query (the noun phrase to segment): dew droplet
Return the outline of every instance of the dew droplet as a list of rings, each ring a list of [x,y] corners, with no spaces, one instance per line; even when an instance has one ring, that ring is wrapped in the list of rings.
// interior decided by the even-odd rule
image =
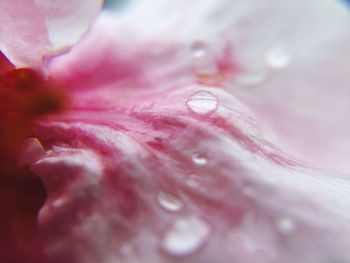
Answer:
[[[58,208],[64,205],[66,202],[65,198],[61,197],[59,198],[58,198],[52,202],[52,207],[57,208]]]
[[[161,206],[165,209],[172,212],[176,212],[181,210],[183,206],[183,203],[178,199],[176,197],[172,195],[161,191],[158,195],[158,201]]]
[[[199,153],[195,153],[192,155],[192,159],[193,163],[194,163],[199,166],[203,166],[207,164],[208,160],[207,160],[206,156]]]
[[[289,234],[293,232],[295,228],[295,224],[292,219],[291,219],[287,217],[282,217],[284,218],[280,218],[277,223],[277,226],[281,233],[282,232],[284,234]]]
[[[184,256],[191,255],[204,245],[207,240],[210,233],[210,229],[208,224],[201,219],[195,216],[188,216],[177,219],[173,225],[169,228],[164,237],[162,241],[162,248],[168,253],[174,256]]]
[[[276,45],[266,50],[264,58],[267,65],[271,68],[277,69],[281,69],[287,67],[291,62],[292,58],[290,53],[288,49],[285,47],[281,45]]]
[[[200,176],[196,175],[193,174],[193,175],[188,176],[188,178],[186,178],[186,185],[191,188],[201,188],[202,186],[202,178],[201,180]]]
[[[193,57],[197,59],[197,58],[201,58],[205,56],[207,52],[207,47],[205,42],[203,41],[195,41],[191,46],[191,50]]]
[[[186,102],[186,104],[189,110],[194,113],[198,114],[203,115],[209,114],[217,110],[218,105],[218,101],[217,99],[211,92],[202,90],[204,91],[198,91],[194,93],[190,96]]]
[[[191,46],[191,50],[194,68],[197,74],[202,75],[210,75],[215,74],[218,72],[218,68],[214,58],[213,53],[208,47],[207,43],[203,41],[195,41]]]

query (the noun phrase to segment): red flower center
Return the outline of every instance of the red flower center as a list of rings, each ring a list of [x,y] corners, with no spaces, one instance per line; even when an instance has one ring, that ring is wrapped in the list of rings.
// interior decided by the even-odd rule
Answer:
[[[36,230],[36,224],[37,212],[45,200],[46,194],[40,179],[31,172],[28,167],[20,167],[18,164],[18,156],[25,139],[32,136],[32,129],[33,121],[48,114],[55,113],[63,110],[67,104],[67,98],[57,89],[58,84],[51,80],[47,80],[43,76],[31,69],[11,69],[11,65],[1,62],[0,69],[4,71],[0,76],[0,186],[0,207],[1,211],[0,224],[0,258],[12,259],[12,262],[23,262],[24,258],[27,262],[42,262],[44,261],[40,253],[40,239]]]

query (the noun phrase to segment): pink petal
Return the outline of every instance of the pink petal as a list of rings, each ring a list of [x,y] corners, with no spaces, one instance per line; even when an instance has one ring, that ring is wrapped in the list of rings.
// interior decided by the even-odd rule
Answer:
[[[50,66],[53,74],[62,79],[75,88],[92,88],[112,85],[133,88],[142,92],[147,88],[164,89],[176,83],[188,83],[196,80],[195,72],[198,63],[192,56],[193,48],[199,41],[206,50],[207,56],[204,67],[216,67],[219,58],[223,56],[230,67],[224,87],[249,106],[266,132],[265,136],[302,160],[313,165],[342,172],[350,169],[347,157],[350,152],[350,146],[347,139],[350,127],[344,120],[350,108],[348,101],[348,90],[350,59],[346,59],[350,40],[349,26],[350,18],[348,11],[339,1],[327,0],[320,1],[316,0],[260,3],[253,1],[190,1],[165,1],[153,0],[147,3],[131,2],[128,8],[114,16],[107,13],[98,20],[91,33],[69,54],[53,61]]]
[[[46,238],[47,249],[52,257],[58,259],[69,256],[73,262],[99,261],[104,262],[122,261],[127,262],[172,262],[176,260],[192,262],[318,262],[322,257],[330,262],[348,258],[349,230],[347,226],[349,215],[347,208],[350,204],[348,181],[300,166],[280,151],[263,140],[247,109],[231,95],[219,89],[195,85],[190,87],[154,94],[137,100],[122,108],[98,109],[84,108],[64,117],[54,119],[37,127],[37,135],[48,149],[45,156],[32,167],[43,180],[48,193],[48,200],[40,212],[39,221]],[[169,201],[159,202],[163,192],[182,204],[177,210],[169,209]],[[206,91],[211,101],[189,101],[200,92]],[[119,99],[110,94],[110,101]]]
[[[69,46],[76,42],[85,31],[100,9],[101,4],[101,0],[79,1],[54,1],[28,0],[29,1],[15,0],[3,1],[0,4],[0,49],[11,61],[15,65],[20,67],[27,66],[40,66],[44,57],[50,53]]]
[[[348,111],[346,85],[349,81],[346,71],[349,62],[345,48],[349,40],[348,15],[335,1],[271,1],[267,3],[252,1],[151,1],[133,3],[115,18],[109,14],[100,17],[93,29],[70,53],[52,60],[49,65],[52,75],[64,81],[69,88],[74,102],[72,111],[63,116],[50,118],[36,126],[36,135],[47,151],[32,167],[44,182],[49,198],[40,212],[39,223],[46,240],[47,253],[57,261],[86,262],[281,262],[292,263],[346,262],[349,257],[350,230],[348,226],[350,201],[348,176],[317,169],[316,165],[347,171],[346,154],[347,146],[345,117],[337,115]],[[292,60],[266,56],[275,46],[286,46]],[[204,43],[206,65],[212,72],[198,64],[193,48]],[[325,110],[324,106],[329,100],[334,105]],[[346,151],[338,151],[340,142]]]

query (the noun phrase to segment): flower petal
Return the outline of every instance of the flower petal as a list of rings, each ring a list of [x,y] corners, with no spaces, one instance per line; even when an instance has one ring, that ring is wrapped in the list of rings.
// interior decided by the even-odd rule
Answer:
[[[13,66],[4,55],[0,50],[0,74],[12,68],[13,68]]]
[[[74,105],[70,113],[38,123],[36,134],[46,150],[45,155],[31,167],[43,180],[49,197],[40,213],[39,223],[46,237],[48,252],[52,257],[60,259],[69,255],[74,262],[175,262],[304,262],[310,263],[346,261],[349,257],[349,179],[334,172],[328,173],[303,164],[313,162],[318,164],[327,159],[329,142],[336,149],[339,145],[333,140],[325,142],[334,132],[334,127],[347,127],[342,120],[334,118],[342,109],[345,113],[349,109],[345,87],[349,81],[345,51],[350,38],[348,28],[349,16],[337,2],[325,0],[256,2],[252,1],[171,1],[151,0],[146,2],[134,1],[117,17],[106,14],[98,20],[91,33],[66,55],[51,60],[49,66],[52,75],[63,80],[70,88]],[[337,167],[346,154],[340,152],[324,163],[324,167]],[[323,110],[329,98],[336,106]],[[303,146],[296,143],[298,135],[306,142]],[[337,71],[331,69],[337,61]]]
[[[48,195],[47,201],[40,213],[39,222],[46,239],[45,243],[51,257],[60,259],[70,255],[74,262],[98,261],[103,262],[173,262],[177,260],[189,262],[249,262],[298,262],[317,263],[324,259],[328,262],[342,261],[349,257],[349,230],[347,226],[349,218],[349,181],[339,177],[326,175],[301,166],[278,149],[263,140],[248,110],[230,94],[220,89],[196,85],[139,98],[122,109],[81,108],[65,116],[58,117],[37,126],[37,134],[47,150],[45,156],[33,165],[33,169],[43,179]],[[160,194],[165,192],[183,206],[176,210],[169,210],[165,200],[159,203]],[[190,98],[215,100],[189,103]],[[117,95],[110,94],[109,101],[118,100]],[[203,92],[201,97],[192,97],[199,92]]]
[[[52,61],[50,65],[52,74],[63,79],[74,88],[96,88],[108,86],[133,88],[142,93],[146,88],[161,89],[180,83],[187,84],[198,80],[198,76],[205,72],[204,81],[215,82],[224,76],[224,85],[226,89],[246,103],[265,127],[266,135],[273,141],[306,162],[325,168],[344,172],[350,169],[347,157],[350,152],[350,146],[347,139],[350,129],[345,117],[350,109],[348,99],[350,95],[348,91],[350,59],[346,59],[350,40],[349,26],[350,18],[348,11],[340,1],[326,0],[290,1],[282,2],[275,0],[268,2],[220,0],[222,1],[165,1],[153,0],[146,3],[138,1],[131,1],[128,6],[115,14],[107,13],[98,20],[90,34],[71,53]],[[198,47],[206,52],[206,56],[198,61],[194,52]]]
[[[43,55],[48,53],[50,45],[43,15],[41,14],[33,0],[26,1],[26,5],[22,0],[15,0],[13,1],[1,1],[0,6],[0,40],[1,38],[0,47],[1,51],[10,59],[12,63],[19,66],[32,65],[37,65],[41,63],[41,59]]]
[[[40,12],[44,15],[50,41],[54,50],[68,47],[75,43],[87,29],[98,13],[99,13],[103,0],[63,0],[58,3],[54,0],[35,0]]]
[[[101,0],[81,1],[52,1],[30,0],[26,1],[19,0],[3,1],[0,4],[0,50],[10,59],[12,63],[19,67],[28,66],[41,66],[43,57],[54,51],[71,45],[76,42],[81,35],[87,28],[98,12],[101,5]]]

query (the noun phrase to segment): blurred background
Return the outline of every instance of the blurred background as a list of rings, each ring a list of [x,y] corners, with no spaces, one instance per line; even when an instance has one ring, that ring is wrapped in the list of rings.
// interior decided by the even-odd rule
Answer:
[[[105,0],[105,4],[104,5],[106,9],[110,9],[119,8],[123,7],[126,3],[132,1],[136,1],[134,0]],[[346,2],[345,3],[350,5],[350,0],[337,0],[340,1]]]

